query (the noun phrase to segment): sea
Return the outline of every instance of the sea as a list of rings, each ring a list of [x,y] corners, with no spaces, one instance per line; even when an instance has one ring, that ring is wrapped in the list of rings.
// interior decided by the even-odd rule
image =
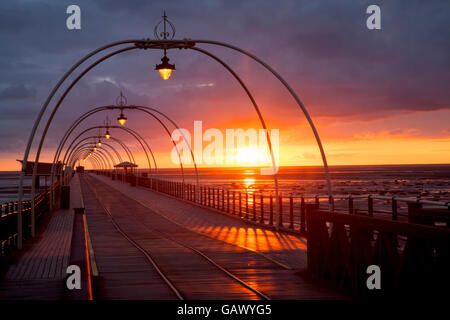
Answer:
[[[440,164],[436,165],[381,165],[331,166],[330,171],[334,196],[357,195],[363,195],[367,194],[406,197],[419,197],[423,199],[443,201],[450,201],[450,164]],[[238,191],[246,191],[267,194],[273,193],[275,189],[273,176],[261,175],[259,168],[241,167],[231,168],[198,168],[199,183],[203,185]],[[277,175],[280,193],[287,195],[311,197],[327,195],[327,186],[323,166],[303,166],[301,167],[280,167]],[[19,172],[9,171],[2,171],[0,175],[0,202],[16,201]],[[177,181],[181,181],[181,171],[178,167],[168,169],[158,169],[157,177]],[[195,169],[190,168],[184,168],[185,182],[195,183],[196,179]],[[31,178],[25,177],[25,200],[29,197]],[[41,186],[46,186],[51,182],[41,177]]]

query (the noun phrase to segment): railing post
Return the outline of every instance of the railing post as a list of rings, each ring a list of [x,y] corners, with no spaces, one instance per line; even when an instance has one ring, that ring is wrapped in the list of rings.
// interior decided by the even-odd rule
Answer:
[[[253,219],[251,220],[256,221],[256,194],[254,193],[252,194],[253,206]]]
[[[392,198],[392,218],[393,220],[397,220],[398,212],[397,200],[393,197]]]
[[[232,191],[232,214],[234,215],[236,214],[235,207],[235,191]]]
[[[268,196],[270,197],[270,205],[269,210],[270,208],[269,224],[272,225],[273,225],[273,197],[272,195]]]
[[[373,199],[371,195],[369,195],[368,198],[368,212],[369,216],[373,216]]]
[[[227,213],[230,213],[230,192],[231,191],[227,190]]]
[[[283,197],[281,193],[280,192],[279,199],[279,223],[278,221],[279,225],[276,227],[280,226],[283,226]]]
[[[225,211],[225,192],[223,188],[222,191],[222,209],[220,210]]]
[[[306,211],[305,200],[303,196],[301,198],[300,221],[300,232],[303,234],[307,233],[306,232]]]
[[[245,195],[247,196],[245,197],[246,205],[245,219],[248,219],[249,217],[248,213],[249,214],[248,199],[248,192],[247,189]]]
[[[290,198],[290,225],[289,225],[292,230],[294,227],[294,223],[293,206],[293,197],[291,193]]]
[[[207,198],[209,208],[211,205],[211,190],[209,186],[208,188],[208,193]]]
[[[260,220],[259,222],[264,224],[264,197],[262,193],[260,196]]]
[[[239,217],[242,217],[242,195],[240,190],[239,192],[239,208],[238,206],[239,210]]]
[[[348,201],[348,210],[349,214],[353,214],[354,209],[354,205],[352,195],[350,195]]]

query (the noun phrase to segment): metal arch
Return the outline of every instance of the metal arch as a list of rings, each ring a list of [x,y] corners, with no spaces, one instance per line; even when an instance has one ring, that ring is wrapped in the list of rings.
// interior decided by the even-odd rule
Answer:
[[[83,121],[87,118],[96,113],[101,111],[119,109],[130,109],[132,110],[137,108],[133,106],[101,106],[88,111],[80,116],[69,128],[65,133],[56,151],[52,165],[52,172],[54,172],[54,165],[58,160],[63,148],[65,143],[70,135],[77,126]],[[172,123],[178,130],[180,129],[176,123],[169,117],[163,113],[156,109],[148,107],[139,107],[151,110],[159,114],[164,117]],[[155,115],[151,112],[148,112],[144,110],[138,109],[149,114],[162,125],[171,138],[170,132],[164,123]],[[171,139],[176,149],[178,156],[180,160],[180,165],[182,173],[182,178],[184,182],[184,174],[180,154],[177,146],[173,140]],[[146,141],[142,137],[140,138],[144,141],[152,156],[155,167],[155,171],[157,171],[157,166],[155,158],[153,153],[150,147]],[[194,157],[191,150],[191,155],[196,169],[197,181],[198,183],[198,174]],[[53,177],[51,182],[53,184]],[[191,149],[189,143],[188,146]],[[147,158],[148,160],[148,156],[146,153]]]
[[[119,160],[119,162],[123,162],[122,157],[121,157],[119,152],[111,145],[105,142],[102,142],[102,145],[108,146],[112,150],[114,151]],[[65,183],[67,183],[67,178],[66,178],[70,173],[71,172],[67,173],[66,172],[65,168],[64,171],[64,176],[62,180]],[[128,158],[130,159],[130,163],[131,161],[130,155],[129,155],[127,150],[124,147],[125,153],[126,151]],[[118,142],[119,145],[123,147],[123,145],[122,144]],[[115,139],[115,140],[120,141],[119,139]],[[90,138],[92,138],[91,136]],[[63,163],[64,165],[64,162]],[[67,168],[67,165],[66,166]]]
[[[64,82],[80,65],[96,54],[115,46],[133,43],[136,41],[130,40],[126,40],[124,41],[115,42],[101,47],[91,52],[77,62],[62,76],[50,93],[41,108],[35,121],[29,136],[25,150],[23,159],[21,172],[19,181],[18,194],[18,248],[22,249],[22,214],[21,214],[23,206],[22,202],[23,200],[23,189],[25,169],[27,166],[28,158],[35,135],[41,120],[51,100]],[[35,164],[36,170],[32,170],[35,177],[37,169]],[[32,199],[32,209],[34,206],[34,199]],[[34,232],[31,233],[34,237]]]
[[[107,169],[108,168],[109,160],[104,153],[100,152],[98,152],[99,150],[95,151],[99,153],[95,154],[101,159],[102,159],[103,169]],[[87,155],[90,152],[92,152],[91,156],[94,155],[91,148],[87,147],[83,146],[85,147],[81,147],[76,150],[77,154],[76,152],[77,157],[81,152],[85,151]],[[108,159],[108,164],[107,162]]]
[[[106,155],[100,152],[96,154],[101,160],[101,164],[103,165],[103,169],[107,169],[108,167],[108,165],[105,159]],[[92,149],[87,147],[82,147],[78,149],[77,152],[81,152],[86,151],[86,155],[87,154],[92,151]],[[91,156],[95,154],[93,153],[92,153]]]
[[[323,165],[325,172],[327,182],[328,196],[331,197],[333,196],[330,176],[329,169],[324,149],[320,138],[317,130],[306,108],[300,99],[294,91],[286,81],[282,78],[280,74],[267,64],[263,61],[254,55],[240,48],[223,42],[207,40],[192,40],[196,43],[202,43],[216,45],[226,47],[239,52],[249,57],[260,64],[266,69],[272,73],[286,88],[297,103],[307,120],[313,132],[318,146],[321,154]]]
[[[119,162],[122,162],[122,159],[120,155],[115,148],[110,145],[106,143],[102,143],[102,146],[104,145],[109,147],[115,154]],[[89,136],[91,137],[87,137],[80,140],[75,144],[73,148],[75,148],[83,142],[87,140],[91,139],[96,136]],[[67,150],[63,159],[62,164],[64,165],[66,162],[67,152],[70,150]],[[92,145],[92,142],[89,142],[87,143]],[[97,148],[101,148],[102,147],[97,147]],[[114,159],[113,160],[115,163]]]
[[[50,101],[64,81],[70,76],[75,69],[91,57],[102,51],[112,47],[124,44],[134,43],[135,48],[144,49],[150,49],[154,48],[158,49],[183,48],[187,49],[194,46],[197,43],[203,43],[216,45],[230,48],[248,56],[258,62],[273,74],[288,90],[294,98],[305,115],[313,131],[320,150],[326,174],[328,191],[330,198],[332,194],[328,165],[326,159],[325,153],[316,129],[305,107],[293,90],[281,76],[271,67],[255,56],[239,48],[222,42],[206,40],[193,40],[189,39],[181,40],[147,40],[127,40],[113,43],[102,47],[93,51],[80,60],[67,71],[54,88],[48,97],[40,111],[30,134],[22,163],[22,169],[20,177],[18,197],[19,205],[18,225],[19,237],[18,247],[22,248],[22,217],[20,213],[22,209],[24,170],[26,168],[28,157],[37,128]],[[60,105],[56,105],[48,121],[41,139],[40,145],[36,154],[36,158],[35,163],[38,163],[39,156],[43,141],[54,114]],[[116,51],[104,57],[94,65],[83,73],[79,78],[96,65],[114,55],[119,53],[134,49],[134,47],[130,47]],[[33,170],[33,176],[35,176],[37,171],[37,164]],[[32,199],[32,206],[35,200]],[[71,90],[72,86],[67,89]],[[63,94],[62,99],[66,96]]]
[[[121,156],[119,152],[113,147],[109,144],[105,142],[102,142],[102,146],[104,145],[111,149],[114,153],[116,156],[118,161],[121,162],[123,161]],[[86,137],[81,140],[78,141],[78,143],[80,143],[89,139],[97,139],[102,137],[100,136],[88,136],[90,137]]]
[[[123,109],[116,106],[104,106],[102,107],[98,107],[88,111],[83,114],[78,118],[74,121],[74,122],[68,129],[63,136],[58,147],[54,157],[52,168],[53,171],[54,169],[54,163],[56,163],[59,158],[60,154],[61,153],[65,143],[70,135],[77,126],[83,121],[87,118],[96,113],[102,111],[112,109],[110,110],[117,109]],[[152,151],[147,142],[146,145],[152,155],[153,161],[156,169],[156,162]],[[133,162],[135,162],[134,159],[133,157]]]
[[[114,128],[121,129],[127,132],[133,136],[140,144],[146,155],[150,167],[150,161],[148,157],[147,152],[144,146],[140,140],[141,139],[142,139],[138,133],[131,129],[126,127],[112,126],[108,126],[108,128]],[[85,133],[91,130],[99,128],[104,128],[107,126],[93,126],[83,131],[73,139],[71,143],[68,148],[68,150],[70,149],[77,139],[83,135]],[[53,183],[55,174],[54,169],[51,174],[51,183]],[[52,201],[53,199],[53,195],[52,195]],[[146,143],[145,140],[144,143]],[[33,218],[32,221],[34,220]]]
[[[63,162],[61,163],[67,167],[69,163],[70,164],[71,164],[69,160],[70,160],[73,150],[79,146],[84,146],[91,143],[87,143],[81,144],[81,143],[86,140],[91,138],[93,137],[88,137],[77,142],[77,143],[70,151],[68,158],[67,155],[67,151],[66,153]],[[120,155],[115,148],[108,144],[107,143],[103,143],[102,146],[107,146],[112,149],[118,158],[119,162],[122,162]],[[114,158],[110,155],[111,158],[114,164]],[[109,152],[107,152],[107,149],[103,149],[103,150],[109,154]],[[61,175],[63,175],[63,172],[60,172]],[[67,160],[66,162],[66,158],[67,156]],[[62,180],[65,181],[65,179]],[[65,169],[64,172],[65,174]]]
[[[124,150],[127,155],[127,156],[130,161],[130,162],[134,163],[136,162],[133,155],[132,154],[131,150],[120,140],[114,137],[110,137],[109,140],[111,140],[117,142]]]
[[[174,125],[183,137],[183,138],[187,143],[193,162],[195,170],[196,176],[197,191],[201,190],[200,189],[198,171],[195,159],[190,143],[186,138],[183,133],[180,129],[178,125],[170,118],[166,115],[158,110],[150,107],[142,106],[136,106],[135,105],[136,109],[146,112],[154,117],[154,116],[151,112],[147,111],[150,110],[158,113],[164,117]],[[181,160],[179,151],[177,146],[175,142],[171,139],[177,151],[180,161],[180,166],[183,170],[182,162]],[[183,175],[183,184],[184,182],[184,173]],[[171,136],[170,132],[168,131],[169,135]],[[159,118],[158,121],[160,121]]]
[[[78,162],[80,159],[79,157],[85,158],[87,157],[89,152],[88,150],[84,148],[85,149],[79,149],[75,151],[74,157],[78,157],[79,158],[74,158],[74,164],[77,160]],[[91,154],[90,158],[91,157],[95,159],[96,159],[99,164],[101,169],[103,169],[103,161],[99,161],[102,156],[101,154]]]
[[[119,109],[129,109],[131,110],[136,109],[146,113],[151,116],[161,124],[171,139],[177,152],[180,162],[180,166],[182,173],[182,179],[184,183],[184,172],[180,154],[178,147],[171,137],[171,134],[167,127],[153,112],[157,113],[165,118],[174,125],[174,127],[180,130],[179,126],[168,116],[157,109],[145,106],[101,106],[88,111],[81,115],[69,128],[65,133],[56,151],[52,165],[52,172],[54,172],[54,165],[58,160],[63,148],[65,143],[70,135],[77,126],[83,121],[87,118],[96,113],[101,111]],[[197,182],[197,186],[199,187],[198,172],[195,159],[189,141],[188,146],[192,157],[195,169]],[[155,167],[155,171],[157,171],[157,167],[155,158],[153,153],[150,147],[143,138],[142,138],[150,152],[152,156]],[[181,130],[180,132],[185,140],[186,142],[187,140]],[[51,182],[53,184],[53,176]],[[105,126],[109,128],[111,126]]]
[[[113,169],[114,159],[110,153],[105,149],[103,149],[103,150],[99,148],[95,151],[92,149],[92,143],[90,142],[85,142],[87,143],[78,144],[75,146],[74,146],[72,150],[73,150],[78,147],[90,147],[90,148],[92,151],[93,152],[99,151],[99,153],[101,153],[105,152],[108,156],[109,157],[108,159],[109,167]],[[67,158],[67,162],[63,162],[63,166],[65,163],[69,163],[70,158],[71,157]]]
[[[216,56],[209,52],[203,49],[192,47],[191,50],[194,50],[204,54],[210,57],[227,69],[231,74],[238,82],[246,93],[250,100],[257,114],[261,124],[266,134],[266,138],[268,145],[272,162],[273,170],[276,170],[273,175],[275,187],[276,199],[276,226],[278,227],[280,224],[279,199],[279,195],[278,172],[278,168],[276,164],[269,132],[266,124],[259,107],[250,91],[241,78],[237,75],[235,71],[222,60]]]

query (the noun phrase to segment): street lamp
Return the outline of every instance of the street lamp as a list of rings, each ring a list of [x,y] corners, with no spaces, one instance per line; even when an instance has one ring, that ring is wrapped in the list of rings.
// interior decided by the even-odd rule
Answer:
[[[125,96],[124,96],[122,92],[120,92],[120,96],[116,98],[116,105],[119,106],[121,112],[117,120],[119,123],[119,124],[123,126],[126,122],[127,121],[127,117],[124,116],[123,111],[123,107],[127,105],[127,100]]]
[[[172,71],[176,70],[174,64],[170,64],[169,61],[170,60],[166,55],[166,50],[164,50],[164,55],[162,59],[161,58],[162,63],[157,65],[156,64],[155,70],[159,71],[160,74],[163,80],[167,80],[170,78]]]
[[[119,123],[119,124],[123,126],[126,122],[127,120],[127,116],[126,118],[121,110],[121,113],[119,117],[118,116],[117,120]]]

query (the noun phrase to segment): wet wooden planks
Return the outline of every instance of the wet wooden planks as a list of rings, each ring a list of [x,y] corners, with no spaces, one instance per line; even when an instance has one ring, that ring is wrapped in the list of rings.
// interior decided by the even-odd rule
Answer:
[[[57,210],[50,214],[48,222],[44,229],[39,232],[30,242],[26,244],[27,249],[21,254],[16,262],[10,266],[0,284],[0,299],[49,299],[53,300],[62,298],[63,291],[64,279],[69,259],[73,224],[73,209],[66,210]],[[79,180],[76,175],[71,182],[71,208],[80,206],[80,197]]]
[[[199,255],[175,243],[171,239],[183,242],[189,246],[197,248],[256,289],[260,290],[273,299],[337,299],[345,297],[345,294],[319,285],[310,280],[301,277],[297,274],[297,270],[287,270],[261,256],[241,248],[218,240],[205,237],[174,224],[111,187],[93,178],[88,178],[91,185],[102,202],[112,213],[117,223],[136,241],[148,250],[168,276],[188,299],[254,299],[259,298],[255,294],[225,275]]]

